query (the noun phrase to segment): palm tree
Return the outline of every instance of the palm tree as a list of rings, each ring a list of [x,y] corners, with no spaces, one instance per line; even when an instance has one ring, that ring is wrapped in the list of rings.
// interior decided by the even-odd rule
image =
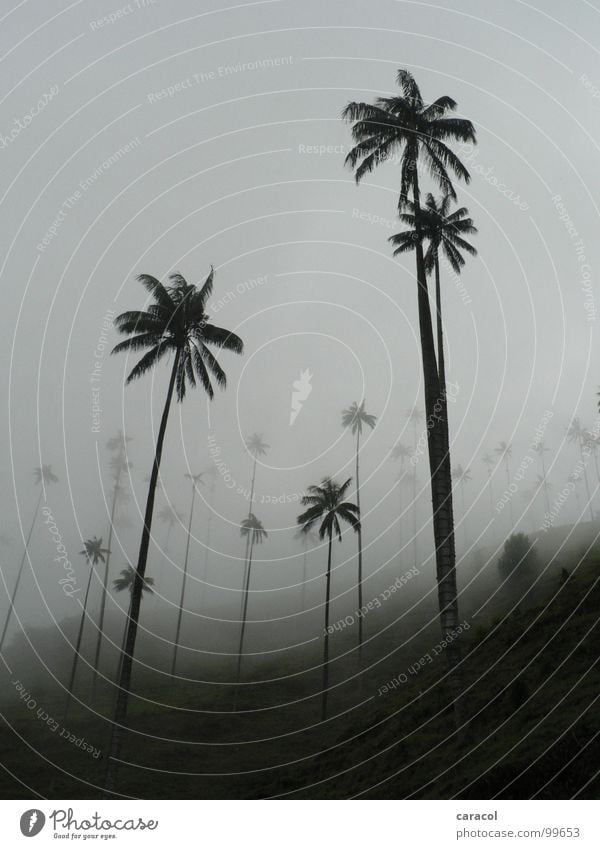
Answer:
[[[14,611],[15,602],[29,548],[42,498],[45,497],[45,491],[46,485],[52,484],[58,482],[58,478],[52,471],[52,465],[43,465],[34,469],[34,482],[41,485],[40,492],[34,510],[31,525],[26,540],[25,545],[16,580],[9,604],[9,606],[0,638],[0,653],[1,653],[8,630],[11,618]]]
[[[489,453],[488,453],[482,457],[482,463],[486,466],[489,484],[490,502],[491,511],[493,516],[494,505],[493,484],[493,471],[496,466],[496,462],[493,456]]]
[[[357,183],[378,165],[399,152],[400,170],[399,211],[403,210],[409,200],[414,203],[415,225],[419,237],[416,242],[417,296],[426,412],[438,588],[442,634],[445,639],[458,628],[458,617],[451,471],[446,397],[441,388],[436,355],[422,242],[421,205],[418,167],[422,161],[445,196],[457,198],[448,171],[468,182],[471,176],[458,157],[447,145],[447,141],[475,142],[475,129],[469,120],[448,116],[457,106],[452,98],[444,96],[429,104],[424,102],[417,84],[410,72],[400,69],[396,78],[402,92],[397,96],[377,98],[374,104],[352,102],[343,111],[343,118],[353,123],[352,134],[356,143],[346,158],[347,164],[354,168]],[[458,666],[460,659],[459,640],[449,640],[447,654],[456,720],[459,720],[459,696],[461,688]]]
[[[318,532],[320,540],[328,539],[328,555],[326,587],[323,675],[323,683],[321,718],[324,722],[327,717],[327,705],[329,682],[329,616],[331,581],[332,543],[334,533],[341,543],[342,535],[340,521],[348,523],[357,533],[360,525],[360,513],[357,505],[344,500],[352,480],[350,477],[341,485],[326,476],[319,485],[311,485],[300,503],[308,509],[297,518],[297,522],[305,533],[310,532],[314,525],[320,521]]]
[[[261,434],[253,433],[246,441],[246,449],[253,458],[250,492],[249,497],[249,507],[248,518],[251,518],[254,499],[255,486],[257,463],[259,457],[265,456],[270,446],[265,443]],[[245,586],[247,579],[247,567],[249,556],[249,550],[251,542],[249,534],[246,538],[244,557],[244,573],[242,585]],[[243,597],[242,602],[243,607]]]
[[[400,549],[402,546],[402,520],[403,508],[402,485],[405,484],[405,463],[411,455],[411,451],[401,441],[397,441],[391,450],[391,456],[394,461],[399,461],[400,465],[400,473],[397,479],[399,498],[399,527]]]
[[[87,562],[90,566],[90,570],[82,607],[82,611],[71,670],[69,683],[67,691],[67,702],[65,708],[64,716],[65,720],[72,700],[75,680],[85,622],[88,600],[92,577],[94,573],[94,567],[100,562],[105,563],[109,552],[109,548],[102,548],[102,538],[93,537],[95,538],[83,541],[84,547],[80,554],[84,556]]]
[[[146,374],[167,354],[174,355],[164,408],[160,422],[146,504],[143,527],[127,629],[127,635],[114,719],[112,726],[106,780],[106,789],[113,790],[116,776],[116,768],[122,744],[122,729],[126,717],[140,605],[150,539],[156,489],[168,417],[174,392],[178,401],[183,402],[188,384],[193,388],[199,380],[210,400],[214,397],[213,380],[223,389],[226,384],[226,374],[210,349],[212,346],[241,354],[243,349],[242,340],[235,334],[210,323],[207,302],[213,287],[213,268],[200,289],[188,283],[180,274],[169,275],[170,285],[166,286],[150,275],[140,275],[138,279],[153,298],[153,302],[146,310],[125,312],[115,318],[116,329],[129,337],[114,347],[113,353],[148,349],[129,374],[127,384]]]
[[[550,488],[550,484],[546,481],[547,477],[545,463],[544,454],[549,451],[543,439],[533,445],[533,450],[540,456],[541,472],[541,476],[538,476],[538,491],[541,487],[544,490],[546,511],[549,512],[550,508],[548,497],[548,491]]]
[[[546,512],[549,513],[550,511],[549,494],[550,489],[551,491],[552,485],[548,481],[546,477],[542,475],[538,475],[535,482],[534,487],[534,492],[538,495],[542,491],[544,495]]]
[[[242,617],[237,663],[237,672],[236,683],[239,684],[241,679],[241,671],[244,639],[245,633],[252,562],[254,545],[262,543],[268,536],[267,532],[262,523],[251,511],[249,516],[242,520],[240,527],[241,536],[249,540],[248,560],[245,571],[245,582],[243,594]],[[237,708],[237,699],[238,687],[236,686],[234,693],[234,712]]]
[[[113,476],[113,490],[108,533],[107,550],[103,580],[99,620],[90,698],[93,703],[97,679],[103,634],[106,600],[113,530],[116,523],[116,510],[118,500],[123,498],[124,491],[121,485],[121,477],[131,466],[127,459],[127,443],[132,440],[120,430],[117,434],[106,442],[106,446],[112,454],[110,465]]]
[[[203,575],[203,595],[205,586],[207,580],[208,568],[208,560],[210,548],[212,520],[214,505],[214,498],[216,486],[217,472],[215,465],[211,463],[204,472],[204,475],[210,479],[210,503],[208,511],[206,534]]]
[[[512,446],[505,441],[500,441],[499,445],[495,448],[495,452],[498,458],[498,463],[504,462],[507,484],[507,491],[510,497],[510,486],[511,482],[510,465],[510,460],[512,456]],[[509,497],[509,513],[510,517],[511,533],[514,528],[514,522],[512,502],[512,498]]]
[[[592,455],[598,482],[600,486],[600,469],[598,463],[598,451],[600,447],[600,440],[598,434],[592,431],[586,430],[583,437],[585,449]]]
[[[463,528],[464,544],[466,549],[467,543],[466,520],[466,510],[464,490],[464,484],[472,480],[470,468],[465,469],[459,464],[455,469],[453,473],[453,478],[460,484],[461,490],[463,521]]]
[[[184,476],[191,481],[192,490],[191,501],[188,525],[186,547],[180,601],[178,611],[177,623],[171,671],[171,677],[174,677],[175,673],[180,634],[186,584],[189,552],[194,507],[197,484],[202,483],[203,472],[195,475],[187,474]]]
[[[427,250],[424,255],[425,270],[427,274],[435,273],[436,310],[437,318],[437,349],[439,378],[442,394],[446,392],[446,383],[443,342],[443,329],[441,299],[439,257],[441,248],[448,263],[456,275],[460,274],[465,262],[461,251],[465,251],[473,256],[477,256],[477,250],[462,237],[478,232],[466,208],[462,207],[450,213],[452,198],[446,193],[438,203],[432,194],[427,193],[425,206],[420,210],[420,232],[417,228],[415,205],[409,201],[406,205],[407,210],[398,215],[402,222],[410,228],[391,237],[389,241],[396,246],[394,256],[413,250],[419,237],[428,241]]]
[[[586,438],[587,429],[582,426],[579,417],[574,417],[567,432],[567,438],[569,442],[577,444],[579,448],[581,461],[582,461],[586,491],[588,500],[587,504],[590,514],[592,523],[595,518],[593,510],[586,464],[583,454]]]
[[[130,594],[130,599],[128,607],[128,612],[124,627],[119,658],[117,677],[117,681],[120,679],[127,634],[127,625],[129,620],[131,609],[131,599],[135,583],[136,571],[129,563],[120,573],[120,577],[113,580],[113,590],[117,592],[128,590]],[[154,578],[145,575],[142,591],[150,594],[154,594],[152,588],[155,583]]]
[[[364,425],[374,429],[377,416],[365,412],[365,400],[363,399],[360,404],[353,402],[350,407],[342,411],[342,427],[350,429],[351,433],[356,436],[356,503],[360,516],[360,502],[359,463],[360,441]],[[362,609],[363,604],[362,581],[362,524],[360,522],[357,530],[358,548],[358,610]],[[362,653],[363,637],[363,620],[362,615],[359,619],[358,641],[359,649],[359,659]]]

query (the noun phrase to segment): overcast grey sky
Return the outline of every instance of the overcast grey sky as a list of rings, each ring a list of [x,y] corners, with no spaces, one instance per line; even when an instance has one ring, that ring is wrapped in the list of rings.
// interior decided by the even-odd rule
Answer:
[[[393,260],[387,239],[395,230],[398,166],[385,164],[358,188],[343,163],[351,135],[339,116],[347,101],[391,93],[397,68],[409,68],[427,100],[448,93],[477,128],[478,147],[460,151],[474,179],[456,190],[479,227],[477,259],[467,261],[460,290],[447,274],[443,282],[449,380],[458,387],[450,416],[453,460],[471,468],[471,534],[491,520],[481,457],[503,439],[511,442],[517,467],[546,411],[549,477],[558,491],[578,459],[564,431],[575,414],[592,427],[596,416],[597,367],[598,167],[600,128],[600,9],[587,2],[437,2],[274,0],[250,3],[191,2],[5,2],[0,3],[1,118],[0,122],[3,361],[3,523],[14,544],[2,557],[10,584],[35,500],[32,467],[49,462],[62,481],[47,496],[75,561],[81,536],[106,535],[106,440],[121,426],[130,434],[134,498],[114,568],[135,555],[158,415],[162,410],[168,367],[125,389],[126,357],[108,358],[115,334],[102,339],[106,314],[143,307],[145,292],[134,277],[142,271],[162,278],[175,270],[197,283],[215,266],[214,321],[243,336],[245,356],[220,355],[230,386],[209,405],[199,390],[172,412],[164,456],[165,498],[185,512],[190,496],[182,475],[210,465],[208,437],[213,434],[235,487],[218,478],[214,507],[211,582],[239,586],[239,521],[246,511],[251,463],[242,443],[258,430],[272,448],[259,466],[257,513],[271,532],[258,585],[280,588],[297,580],[298,551],[293,536],[299,493],[326,474],[353,475],[354,442],[340,428],[340,410],[362,396],[379,419],[363,450],[365,543],[368,571],[398,572],[393,553],[398,495],[389,450],[397,439],[413,444],[405,413],[422,399],[413,257]],[[38,528],[34,550],[41,595],[30,592],[32,615],[46,603],[55,616],[65,613],[49,542]],[[292,427],[289,423],[292,384],[308,368],[313,389]],[[427,525],[426,468],[420,463],[421,523]],[[353,562],[354,542],[349,539],[340,548],[339,564]],[[207,506],[201,506],[195,535],[204,540]],[[92,409],[95,396],[102,410],[93,429]],[[563,516],[573,522],[577,507],[572,499]],[[351,587],[351,577],[341,576],[338,591]]]

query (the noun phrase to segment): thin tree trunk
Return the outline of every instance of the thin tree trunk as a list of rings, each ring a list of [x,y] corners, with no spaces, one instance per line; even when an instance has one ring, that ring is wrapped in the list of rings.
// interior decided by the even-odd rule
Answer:
[[[438,253],[436,249],[435,258],[435,278],[436,300],[437,326],[437,347],[438,367],[440,390],[444,397],[446,396],[446,385],[445,364],[443,340],[443,328],[442,317],[441,296],[440,277]]]
[[[233,707],[234,713],[237,709],[239,685],[241,680],[241,675],[243,648],[246,626],[248,603],[254,540],[254,531],[250,529],[249,536],[251,539],[249,550],[249,557],[247,565],[243,599],[242,621],[241,625],[237,664],[236,685],[234,692],[234,703]]]
[[[257,457],[254,456],[253,471],[251,482],[251,486],[249,507],[248,518],[250,518],[252,511],[255,483],[257,461]],[[250,540],[250,535],[246,540],[244,559],[244,568],[243,587],[246,583],[247,579],[247,572],[249,556]],[[240,617],[241,615],[241,608],[244,602],[243,598],[242,598],[240,610]]]
[[[43,497],[44,490],[43,485],[36,504],[31,525],[28,533],[22,558],[17,575],[17,577],[9,605],[0,640],[0,653],[2,650],[7,633],[11,617],[14,610],[16,597],[20,583],[25,562],[36,521],[42,497]]]
[[[461,657],[460,642],[456,634],[458,626],[458,613],[453,512],[452,505],[452,488],[446,399],[440,390],[439,373],[436,360],[431,317],[421,239],[416,239],[416,257],[418,292],[418,307],[423,367],[428,445],[431,480],[434,534],[436,553],[436,566],[442,635],[444,639],[451,636],[446,652],[450,672],[449,685],[452,695],[456,724],[460,723],[461,713],[459,701],[462,689],[459,665]],[[417,234],[420,234],[420,198],[417,169],[413,173],[413,195]]]
[[[332,543],[332,535],[330,530],[329,536],[328,551],[328,558],[326,588],[325,623],[324,649],[323,672],[323,685],[322,698],[321,721],[324,722],[327,718],[328,686],[329,688],[329,617],[330,597],[331,577]]]
[[[110,791],[114,789],[116,780],[124,727],[126,717],[131,680],[133,656],[137,632],[139,614],[148,554],[156,489],[166,429],[175,383],[180,354],[178,350],[172,368],[164,409],[159,428],[155,454],[148,493],[138,560],[131,601],[130,615],[128,620],[125,650],[119,680],[117,701],[111,731],[111,736],[105,782],[105,788]]]
[[[491,511],[492,517],[494,514],[494,500],[493,491],[492,472],[488,471],[489,484],[490,502]]]
[[[467,523],[466,514],[466,508],[464,490],[464,483],[461,482],[461,496],[463,516],[463,534],[465,550],[466,550],[468,537],[467,532],[467,528],[466,521]]]
[[[514,518],[512,500],[512,496],[510,492],[510,486],[511,480],[509,462],[507,456],[505,463],[507,483],[507,490],[510,496],[509,499],[509,506],[510,528],[510,533],[512,534],[514,527]]]
[[[178,613],[177,623],[174,647],[171,670],[171,677],[174,678],[176,666],[177,657],[181,626],[187,575],[188,561],[192,523],[196,489],[194,481],[192,479],[192,496],[191,503],[188,526],[188,530],[184,563],[184,567],[181,591],[181,595]]]
[[[306,608],[306,591],[307,569],[307,553],[306,542],[304,543],[303,562],[303,567],[302,590],[302,611],[304,612]]]
[[[413,501],[412,505],[413,509],[413,545],[414,567],[417,568],[418,555],[417,534],[417,485],[416,464],[413,468],[412,491]],[[414,435],[415,457],[418,445],[417,428],[417,422],[415,418],[414,427]]]
[[[93,704],[95,694],[103,634],[108,579],[113,531],[114,525],[114,520],[121,474],[121,465],[119,464],[115,480],[110,517],[110,521],[107,545],[107,552],[104,571],[104,578],[102,586],[102,592],[98,632],[94,661],[94,665],[90,695],[90,700]]]
[[[358,514],[360,522],[357,532],[358,542],[358,610],[361,611],[363,606],[362,569],[362,518],[360,508],[359,460],[360,442],[360,429],[357,427],[356,454],[356,504],[358,508]],[[363,635],[363,616],[359,614],[358,621],[358,635],[359,657],[359,664],[361,663],[362,657]]]
[[[586,464],[583,458],[583,441],[584,440],[580,439],[580,455],[582,459],[584,475],[584,478],[588,500],[588,508],[590,513],[591,521],[594,522],[595,518],[592,506],[592,503]]]
[[[67,700],[64,713],[64,720],[66,721],[69,709],[72,699],[77,667],[80,655],[80,650],[84,628],[88,600],[92,576],[94,572],[94,568],[92,563],[90,563],[90,571],[88,579],[78,633],[73,660],[67,694]]]

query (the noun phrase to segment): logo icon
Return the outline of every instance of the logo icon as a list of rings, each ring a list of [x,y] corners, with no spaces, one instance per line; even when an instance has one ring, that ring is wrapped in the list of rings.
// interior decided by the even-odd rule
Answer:
[[[30,809],[23,813],[20,820],[20,828],[23,835],[27,837],[33,837],[40,833],[45,824],[45,815],[40,809]]]
[[[289,425],[293,425],[302,408],[303,402],[305,402],[312,391],[311,381],[313,376],[308,368],[300,372],[300,378],[292,382],[292,389],[290,418]]]

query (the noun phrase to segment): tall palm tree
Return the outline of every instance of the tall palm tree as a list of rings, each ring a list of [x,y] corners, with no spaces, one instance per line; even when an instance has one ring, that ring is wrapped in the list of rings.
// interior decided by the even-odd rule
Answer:
[[[575,444],[579,447],[580,457],[582,462],[587,498],[587,504],[590,514],[592,523],[595,518],[592,505],[592,500],[590,490],[586,464],[584,457],[584,449],[586,441],[586,437],[587,429],[581,423],[579,417],[574,417],[567,432],[567,437],[568,441]]]
[[[106,442],[106,446],[111,454],[110,466],[113,477],[113,489],[108,532],[107,549],[102,587],[100,611],[90,698],[93,703],[96,688],[103,634],[105,612],[113,531],[116,523],[116,516],[117,502],[124,497],[124,491],[121,485],[122,477],[132,465],[127,459],[127,443],[132,440],[120,430],[117,434]]]
[[[417,496],[418,478],[415,464],[408,473],[407,484],[412,482],[412,501],[413,523],[413,544],[414,566],[417,567],[418,559],[417,524]],[[407,419],[413,424],[414,452],[414,457],[417,458],[417,454],[419,439],[418,430],[420,422],[424,421],[425,415],[423,411],[416,406],[406,411]]]
[[[237,662],[237,672],[236,683],[240,684],[244,640],[246,625],[252,561],[254,546],[263,542],[269,536],[261,521],[251,512],[248,517],[244,518],[241,523],[240,528],[241,536],[249,540],[249,546],[248,561],[245,572],[246,577],[243,594],[242,617]],[[234,693],[234,712],[237,708],[237,701],[238,687],[236,686]]]
[[[446,196],[457,198],[448,172],[468,182],[470,178],[468,171],[446,141],[475,142],[475,129],[469,120],[448,116],[457,106],[452,98],[445,96],[427,104],[423,100],[419,87],[409,71],[400,68],[396,78],[401,90],[400,95],[377,98],[374,104],[355,102],[348,104],[342,116],[352,123],[352,135],[356,143],[346,158],[346,163],[354,169],[357,183],[377,166],[395,154],[400,154],[400,179],[399,210],[403,210],[409,200],[413,201],[417,233],[421,234],[421,201],[418,169],[421,161]],[[442,635],[446,638],[457,629],[459,623],[456,580],[452,488],[446,396],[441,390],[430,309],[422,240],[418,237],[416,245],[417,296],[427,424],[427,436],[432,492],[433,526],[436,550],[436,566]],[[460,641],[455,639],[449,641],[447,653],[456,719],[460,721],[459,698],[461,687],[458,665],[460,660]]]
[[[360,440],[364,426],[373,429],[376,423],[377,416],[367,413],[365,406],[365,400],[363,399],[360,404],[353,402],[350,407],[342,411],[342,426],[350,430],[352,434],[356,436],[356,503],[360,515],[360,487],[359,466]],[[363,523],[361,522],[357,528],[358,550],[358,610],[362,610],[363,602],[362,582],[363,578],[362,561],[362,531]],[[363,619],[362,615],[359,619],[358,639],[359,651],[359,659],[362,653],[363,637]]]
[[[248,518],[252,515],[255,487],[257,463],[259,457],[265,456],[270,446],[265,443],[261,434],[253,433],[246,441],[246,449],[253,458],[249,503]],[[246,585],[250,543],[251,542],[249,534],[245,539],[244,566],[244,572],[242,585]],[[243,597],[241,603],[243,607]]]
[[[191,481],[192,492],[187,532],[186,548],[185,553],[183,574],[182,578],[181,595],[178,610],[177,624],[171,670],[171,676],[174,677],[175,673],[180,634],[188,567],[188,560],[192,526],[194,507],[197,485],[202,483],[203,472],[195,475],[187,474],[184,476]]]
[[[403,498],[402,488],[405,483],[405,465],[411,454],[410,449],[400,441],[397,441],[390,451],[393,460],[400,462],[400,473],[397,479],[399,498],[399,544],[401,549],[403,538],[402,530]]]
[[[296,520],[306,534],[320,521],[318,532],[320,540],[328,539],[328,554],[326,586],[323,675],[321,720],[325,721],[327,717],[327,706],[329,682],[329,614],[331,586],[332,542],[335,533],[341,543],[342,536],[341,522],[346,522],[357,532],[360,525],[360,513],[357,505],[344,500],[353,478],[349,478],[341,485],[326,476],[319,485],[308,486],[307,494],[302,497],[302,505],[307,508]]]
[[[488,453],[482,457],[482,461],[487,470],[490,499],[490,506],[493,516],[494,505],[493,482],[493,473],[496,466],[496,462],[493,456],[489,453]]]
[[[415,205],[409,201],[406,205],[406,211],[400,213],[399,219],[410,228],[391,237],[389,241],[396,246],[394,257],[414,249],[419,236],[429,244],[423,258],[426,274],[435,273],[436,312],[437,318],[437,350],[439,378],[442,394],[446,392],[446,381],[444,357],[439,255],[441,250],[456,276],[460,274],[466,262],[461,252],[465,251],[473,256],[477,256],[477,251],[464,237],[478,232],[465,206],[451,212],[452,199],[448,194],[444,195],[438,203],[432,193],[428,193],[424,207],[420,211],[420,230],[417,229]]]
[[[73,695],[74,686],[77,667],[80,656],[80,651],[86,616],[88,600],[92,577],[94,573],[94,567],[100,563],[105,563],[109,552],[107,548],[102,548],[102,538],[93,537],[95,538],[83,541],[84,549],[79,553],[84,556],[86,561],[90,565],[90,570],[82,607],[82,611],[73,659],[67,693],[67,700],[64,715],[66,719]]]
[[[460,484],[461,490],[463,521],[463,528],[464,544],[466,549],[467,543],[466,516],[466,510],[464,489],[465,483],[471,481],[472,477],[470,472],[470,468],[464,469],[460,463],[455,469],[453,473],[453,478]]]
[[[498,457],[498,463],[504,463],[507,483],[507,490],[510,494],[511,475],[510,470],[510,461],[512,457],[512,446],[503,440],[499,442],[499,444],[495,449],[496,456]],[[512,498],[509,498],[509,510],[511,533],[514,528],[514,518],[513,513]]]
[[[34,510],[32,520],[26,540],[22,557],[17,574],[16,580],[10,600],[9,606],[0,637],[0,652],[2,651],[12,615],[14,611],[15,602],[21,579],[31,540],[35,526],[42,498],[45,496],[45,489],[48,484],[58,483],[58,477],[53,473],[51,465],[43,465],[34,469],[34,482],[41,485],[40,492]]]
[[[200,288],[187,283],[180,274],[169,275],[170,285],[163,285],[157,278],[143,274],[138,279],[154,300],[146,310],[125,312],[115,318],[116,329],[129,337],[114,347],[113,353],[147,350],[128,376],[127,383],[147,374],[166,354],[173,354],[173,359],[165,403],[160,422],[146,504],[144,522],[128,621],[126,642],[111,737],[105,786],[110,790],[114,789],[117,763],[122,745],[122,730],[126,717],[140,605],[150,539],[156,489],[168,417],[174,392],[178,402],[183,402],[188,384],[194,388],[198,379],[210,400],[214,397],[213,381],[223,389],[226,384],[226,375],[211,350],[212,346],[241,354],[243,349],[243,342],[236,334],[211,324],[206,304],[213,287],[213,268]]]

